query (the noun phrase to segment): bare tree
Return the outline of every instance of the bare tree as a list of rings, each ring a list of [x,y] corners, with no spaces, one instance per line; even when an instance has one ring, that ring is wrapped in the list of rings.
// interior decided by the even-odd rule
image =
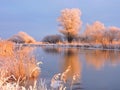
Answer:
[[[62,42],[62,38],[61,35],[47,35],[49,36],[45,36],[42,41],[43,42],[53,43]]]
[[[66,39],[67,37],[68,42],[70,42],[71,43],[73,39],[77,36],[81,27],[82,23],[80,16],[81,16],[81,12],[80,9],[74,8],[72,9],[65,9],[61,11],[61,15],[58,19],[58,20],[60,23],[60,34],[61,32],[64,36],[65,34]]]

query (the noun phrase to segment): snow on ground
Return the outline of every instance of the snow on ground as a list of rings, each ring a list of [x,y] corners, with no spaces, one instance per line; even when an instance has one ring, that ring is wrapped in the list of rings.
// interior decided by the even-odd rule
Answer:
[[[34,43],[29,43],[31,44],[27,43],[21,44],[17,44],[15,45],[29,46],[41,46],[55,48],[61,47],[68,48],[76,48],[89,49],[93,49],[106,50],[120,50],[120,45],[119,44],[111,45],[105,45],[105,46],[100,44],[96,44],[84,43],[71,43],[61,44],[63,43],[57,44],[47,44],[40,42],[36,42]]]

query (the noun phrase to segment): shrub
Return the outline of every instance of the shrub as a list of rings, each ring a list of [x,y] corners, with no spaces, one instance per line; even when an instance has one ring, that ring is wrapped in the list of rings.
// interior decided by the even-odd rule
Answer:
[[[17,33],[19,34],[14,35],[7,40],[10,41],[17,43],[34,43],[35,41],[35,39],[27,34],[28,33],[22,32]]]
[[[55,43],[62,42],[63,41],[61,35],[49,35],[45,37],[44,37],[42,41],[42,42]]]

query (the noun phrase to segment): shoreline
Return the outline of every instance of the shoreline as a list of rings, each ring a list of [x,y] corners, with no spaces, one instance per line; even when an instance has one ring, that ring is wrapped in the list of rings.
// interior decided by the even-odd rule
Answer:
[[[109,50],[120,51],[120,45],[108,45],[105,47],[101,46],[103,45],[97,44],[92,45],[94,44],[39,44],[33,43],[29,44],[25,43],[26,44],[16,44],[16,46],[24,46],[37,47],[43,47],[56,48],[62,47],[63,48],[77,48],[84,49],[88,49],[95,50],[93,49],[100,50]]]

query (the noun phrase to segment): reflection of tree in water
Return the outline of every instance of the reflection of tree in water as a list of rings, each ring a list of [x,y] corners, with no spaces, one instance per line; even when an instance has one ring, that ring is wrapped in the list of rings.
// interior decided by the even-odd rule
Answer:
[[[72,78],[70,77],[73,76],[75,74],[80,74],[80,65],[78,53],[77,49],[67,49],[64,54],[64,65],[63,63],[64,67],[63,65],[63,71],[65,71],[68,67],[72,67],[69,69],[71,69],[69,73],[68,72],[68,77]]]
[[[63,48],[65,49],[61,49],[63,53],[62,56],[63,54],[63,63],[61,67],[62,69],[61,73],[58,73],[53,76],[51,80],[51,86],[53,90],[80,90],[81,88],[80,82],[81,76],[81,64],[79,60],[78,49],[74,48]]]
[[[109,51],[107,52],[108,54],[108,59],[112,66],[115,66],[119,64],[120,62],[120,52],[114,51]]]
[[[97,69],[99,69],[104,66],[105,63],[111,63],[111,65],[117,65],[118,61],[119,63],[120,61],[119,57],[120,59],[120,53],[118,52],[113,51],[99,50],[92,50],[89,52],[88,50],[85,55],[86,55],[86,59],[88,64],[93,66]]]
[[[63,61],[64,59],[63,64],[63,65],[62,69],[63,67],[62,71],[63,69],[62,77],[61,77],[64,81],[68,82],[67,81],[73,82],[72,83],[75,89],[75,86],[75,84],[79,83],[79,84],[78,85],[77,87],[76,88],[79,88],[80,90],[80,85],[79,85],[80,83],[81,73],[81,64],[79,60],[78,50],[73,48],[68,48],[70,49],[66,49],[64,53],[64,56]]]
[[[45,51],[44,52],[51,54],[60,54],[61,52],[61,48],[49,47],[43,47],[41,48]]]

